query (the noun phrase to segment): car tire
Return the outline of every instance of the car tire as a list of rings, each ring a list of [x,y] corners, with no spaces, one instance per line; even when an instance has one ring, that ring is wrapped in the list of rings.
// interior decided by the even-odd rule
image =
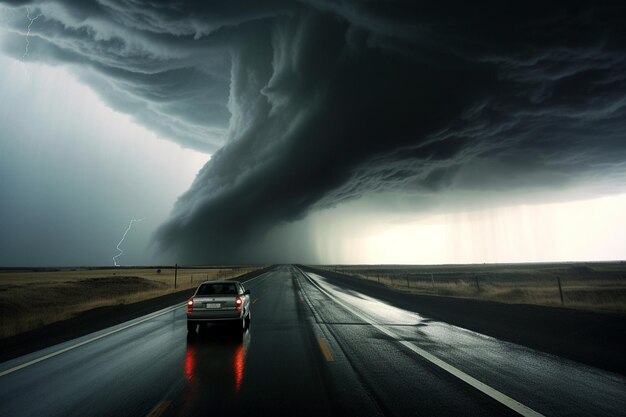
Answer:
[[[245,328],[249,329],[250,328],[251,320],[251,313],[249,310],[245,320]]]

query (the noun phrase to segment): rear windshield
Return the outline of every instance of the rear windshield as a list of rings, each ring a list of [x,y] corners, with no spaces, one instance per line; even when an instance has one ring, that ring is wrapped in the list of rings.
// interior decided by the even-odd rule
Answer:
[[[237,289],[235,284],[227,283],[212,283],[208,284],[202,284],[198,290],[197,295],[237,295]]]

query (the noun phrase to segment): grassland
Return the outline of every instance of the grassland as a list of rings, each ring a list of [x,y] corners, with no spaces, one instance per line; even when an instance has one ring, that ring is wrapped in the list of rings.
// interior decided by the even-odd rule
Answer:
[[[174,288],[175,274],[174,268],[129,268],[110,268],[94,269],[86,268],[64,269],[42,269],[22,270],[12,269],[0,270],[0,338],[4,338],[51,323],[73,317],[82,312],[93,308],[131,303],[194,287],[203,281],[235,277],[255,270],[260,267],[219,267],[195,269],[179,268]]]
[[[362,265],[348,266],[342,265],[317,267],[377,282],[395,290],[417,294],[480,299],[506,303],[557,306],[584,310],[626,312],[626,262],[607,262],[603,263],[508,264],[416,266]]]
[[[427,295],[480,299],[506,303],[560,306],[577,309],[626,313],[626,262],[607,263],[505,264],[424,266],[362,265],[349,266],[343,265],[317,266],[321,268],[376,282],[398,291]],[[0,270],[0,339],[51,323],[73,317],[82,312],[93,308],[131,303],[194,287],[202,281],[235,277],[261,267],[216,267],[191,269],[179,267],[174,289],[174,268],[86,268],[64,269]]]

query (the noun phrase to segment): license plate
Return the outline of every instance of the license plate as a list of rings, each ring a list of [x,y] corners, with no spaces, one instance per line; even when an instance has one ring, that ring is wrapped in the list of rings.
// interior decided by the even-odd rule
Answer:
[[[220,308],[220,303],[206,303],[205,306],[205,308],[210,309],[216,309]]]

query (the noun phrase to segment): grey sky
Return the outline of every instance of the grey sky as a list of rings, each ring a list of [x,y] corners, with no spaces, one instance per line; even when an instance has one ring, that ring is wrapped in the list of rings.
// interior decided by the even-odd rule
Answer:
[[[208,156],[180,148],[129,122],[128,117],[110,110],[87,88],[72,80],[67,71],[34,65],[24,65],[0,56],[0,79],[12,81],[0,84],[1,107],[0,112],[0,226],[0,266],[112,265],[115,249],[130,219],[145,217],[145,221],[134,226],[122,247],[127,254],[117,259],[121,265],[148,264],[163,260],[162,255],[156,258],[150,244],[155,228],[165,219],[178,195],[187,188]]]

